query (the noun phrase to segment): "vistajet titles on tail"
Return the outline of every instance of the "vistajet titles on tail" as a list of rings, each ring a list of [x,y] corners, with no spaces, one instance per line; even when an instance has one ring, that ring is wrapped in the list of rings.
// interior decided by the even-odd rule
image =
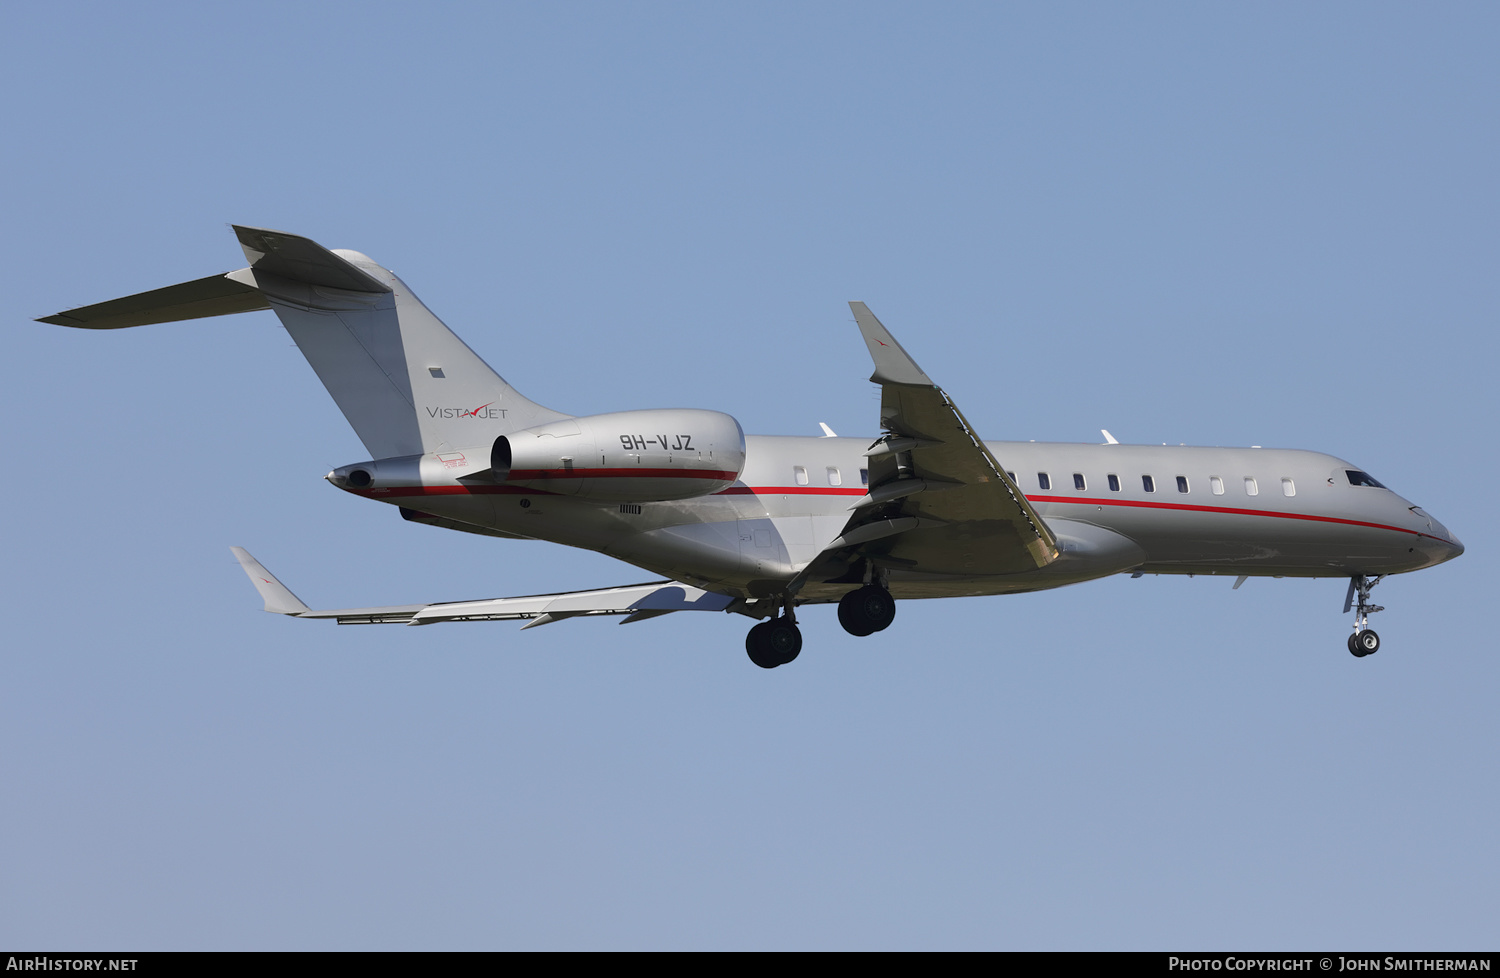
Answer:
[[[393,273],[357,251],[326,249],[295,234],[235,226],[250,267],[42,318],[41,323],[110,329],[270,309],[276,313],[367,449],[372,459],[336,468],[325,478],[345,492],[396,506],[407,521],[502,538],[544,540],[604,553],[666,579],[642,584],[567,593],[405,606],[313,611],[242,548],[232,548],[271,612],[344,624],[527,620],[528,627],[580,616],[623,616],[624,624],[682,611],[732,612],[757,620],[745,639],[749,658],[764,669],[791,662],[800,653],[799,607],[837,603],[840,624],[853,635],[868,636],[892,625],[898,599],[991,595],[1052,588],[1117,574],[1193,574],[1247,577],[1339,577],[1349,580],[1343,609],[1356,617],[1346,646],[1357,657],[1378,651],[1380,640],[1368,626],[1371,588],[1385,576],[1429,567],[1462,554],[1463,546],[1440,522],[1350,462],[1311,451],[1122,445],[1107,434],[1103,445],[983,441],[957,408],[861,301],[849,303],[882,389],[878,438],[746,435],[732,416],[706,409],[654,409],[576,417],[543,407],[518,393],[429,311]]]

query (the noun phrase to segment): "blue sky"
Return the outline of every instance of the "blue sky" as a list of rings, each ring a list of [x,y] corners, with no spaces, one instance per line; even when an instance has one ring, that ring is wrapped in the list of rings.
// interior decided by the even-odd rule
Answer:
[[[1497,13],[1491,5],[729,4],[257,5],[59,3],[15,8],[1,37],[6,414],[5,649],[0,660],[0,945],[57,948],[1465,948],[1494,946],[1500,914],[1493,601],[1497,214]],[[240,267],[230,222],[278,228],[365,252],[398,272],[455,331],[529,397],[576,415],[646,407],[720,408],[753,432],[873,434],[878,400],[845,301],[864,299],[987,438],[1095,441],[1102,426],[1129,442],[1307,447],[1349,458],[1447,523],[1469,549],[1459,561],[1381,584],[1380,654],[1348,656],[1341,581],[1120,578],[1021,597],[903,603],[892,629],[863,641],[844,635],[829,608],[804,615],[807,649],[793,667],[762,673],[745,660],[741,619],[683,614],[641,623],[344,628],[265,615],[227,548],[245,545],[311,604],[328,607],[485,597],[630,583],[650,576],[595,554],[412,526],[321,481],[365,453],[271,313],[93,334],[31,323],[37,315]]]

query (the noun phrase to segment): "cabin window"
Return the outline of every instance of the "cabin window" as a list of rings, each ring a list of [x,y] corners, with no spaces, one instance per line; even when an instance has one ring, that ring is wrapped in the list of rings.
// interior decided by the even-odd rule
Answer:
[[[1210,476],[1210,484],[1211,492],[1216,495],[1224,495],[1224,484],[1222,478],[1218,476]]]
[[[1250,496],[1254,496],[1258,494],[1258,487],[1254,477],[1244,477],[1244,486],[1246,494]]]
[[[1189,493],[1189,485],[1187,477],[1179,475],[1175,479],[1178,493]]]
[[[807,470],[804,466],[794,466],[794,478],[797,485],[804,486],[809,484],[809,478]]]
[[[1378,488],[1387,488],[1365,472],[1357,470],[1346,470],[1346,475],[1351,486],[1362,486]]]
[[[1294,481],[1290,478],[1283,477],[1281,480],[1282,491],[1284,496],[1291,497],[1296,495],[1296,491]]]
[[[1075,490],[1080,491],[1086,491],[1087,486],[1084,475],[1080,473],[1074,473],[1073,478]]]
[[[1142,483],[1144,491],[1148,493],[1154,493],[1155,489],[1154,478],[1149,475],[1142,475]]]
[[[1039,488],[1042,490],[1050,490],[1051,486],[1049,473],[1044,472],[1039,472],[1037,475]]]
[[[832,486],[837,486],[841,485],[841,474],[839,468],[829,465],[826,469],[828,484]]]
[[[1108,489],[1115,492],[1120,491],[1120,482],[1119,477],[1115,474],[1107,474]]]
[[[869,482],[869,472],[868,468],[860,468],[860,479],[862,485],[868,486]]]

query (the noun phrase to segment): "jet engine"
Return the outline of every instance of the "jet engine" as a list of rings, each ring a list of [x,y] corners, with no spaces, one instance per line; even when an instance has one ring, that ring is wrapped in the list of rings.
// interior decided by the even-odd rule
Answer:
[[[725,413],[703,410],[675,409],[621,412],[561,420],[500,436],[494,442],[490,459],[493,478],[498,483],[566,495],[610,501],[662,501],[683,499],[715,493],[732,485],[741,475],[745,459],[745,439],[737,420]]]

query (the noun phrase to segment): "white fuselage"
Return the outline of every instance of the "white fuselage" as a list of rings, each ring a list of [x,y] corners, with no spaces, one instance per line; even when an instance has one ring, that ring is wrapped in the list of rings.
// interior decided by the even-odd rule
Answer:
[[[1428,514],[1337,457],[1291,450],[982,442],[975,428],[862,301],[848,303],[880,387],[879,439],[748,436],[729,414],[698,409],[652,409],[573,417],[545,407],[519,393],[439,320],[396,275],[357,251],[329,251],[310,239],[270,229],[234,226],[249,267],[44,317],[69,328],[112,329],[264,309],[275,312],[370,453],[370,460],[336,468],[327,478],[345,491],[398,505],[408,520],[472,533],[546,540],[608,554],[668,578],[667,582],[518,598],[314,612],[241,548],[235,554],[271,611],[357,623],[532,618],[532,625],[586,614],[622,614],[626,621],[682,610],[736,611],[762,620],[746,636],[746,650],[755,665],[774,669],[799,655],[796,605],[838,601],[840,624],[852,635],[871,635],[892,624],[896,599],[1006,593],[1050,588],[1124,572],[1350,578],[1348,600],[1357,615],[1348,651],[1362,657],[1380,648],[1368,626],[1369,592],[1381,575],[1421,569],[1462,554],[1462,544]]]
[[[1463,547],[1441,524],[1391,490],[1351,482],[1356,466],[1322,453],[1281,449],[989,442],[990,450],[1063,544],[1063,558],[1051,567],[1030,573],[995,575],[909,571],[897,565],[884,568],[891,591],[897,598],[1030,591],[1121,572],[1330,577],[1395,573],[1427,567],[1460,554]],[[745,468],[735,485],[700,497],[660,502],[604,502],[553,494],[532,486],[466,485],[452,475],[425,478],[423,485],[399,489],[349,491],[478,528],[600,551],[660,574],[740,597],[766,593],[793,577],[843,530],[852,508],[864,495],[869,439],[747,436]],[[849,586],[809,584],[800,595],[804,601],[836,600]]]

